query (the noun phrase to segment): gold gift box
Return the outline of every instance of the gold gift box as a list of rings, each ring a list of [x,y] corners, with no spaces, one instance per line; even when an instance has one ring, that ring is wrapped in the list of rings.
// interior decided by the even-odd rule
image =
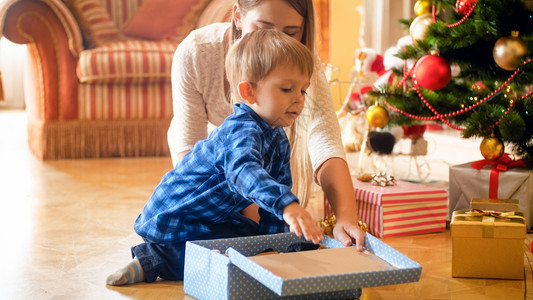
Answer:
[[[472,198],[470,205],[470,209],[478,209],[485,210],[502,211],[500,212],[509,211],[519,211],[519,201],[515,199],[496,199],[476,198]]]
[[[501,279],[523,279],[524,273],[524,241],[526,234],[525,218],[518,212],[502,213],[501,216],[491,216],[489,212],[479,213],[468,211],[454,211],[452,218],[451,225],[452,247],[452,277],[496,278]]]

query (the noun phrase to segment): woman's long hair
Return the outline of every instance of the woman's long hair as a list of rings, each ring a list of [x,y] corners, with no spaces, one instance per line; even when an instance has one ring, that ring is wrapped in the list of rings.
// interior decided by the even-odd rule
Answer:
[[[315,71],[311,80],[311,86],[308,92],[310,96],[306,98],[304,110],[298,119],[293,124],[287,132],[291,147],[291,171],[293,183],[292,192],[299,198],[301,206],[306,207],[311,194],[313,181],[313,171],[308,149],[309,131],[309,124],[314,103],[313,104],[314,94],[313,89],[317,86],[316,82],[318,77],[316,73],[320,71],[318,61],[315,57]],[[304,30],[301,42],[316,56],[315,43],[316,39],[315,16],[313,4],[313,0],[283,0],[293,7],[304,19]],[[268,0],[237,0],[241,13],[244,15],[247,11]],[[230,36],[230,44],[237,40],[242,36],[242,32],[237,27],[233,18]]]

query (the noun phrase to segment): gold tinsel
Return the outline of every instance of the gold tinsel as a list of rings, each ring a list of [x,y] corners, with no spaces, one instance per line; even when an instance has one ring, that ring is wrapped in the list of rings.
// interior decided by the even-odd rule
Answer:
[[[329,236],[333,237],[333,229],[336,223],[336,218],[333,212],[329,216],[319,221],[320,227],[323,228],[325,234]]]
[[[336,217],[334,213],[331,213],[329,216],[319,221],[320,227],[323,228],[325,234],[331,237],[333,237],[333,230],[335,226],[336,222]],[[358,224],[358,225],[363,231],[368,232],[368,225],[364,222],[360,220],[359,219]]]

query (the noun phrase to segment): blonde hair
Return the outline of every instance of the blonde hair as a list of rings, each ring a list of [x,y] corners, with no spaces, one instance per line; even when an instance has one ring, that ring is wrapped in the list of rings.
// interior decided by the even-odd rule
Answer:
[[[249,33],[245,35],[231,47],[226,57],[225,66],[226,73],[234,99],[238,97],[237,86],[239,82],[246,81],[254,84],[258,83],[270,74],[273,70],[279,66],[294,66],[303,74],[311,78],[314,70],[314,62],[312,53],[302,44],[285,34],[275,30],[257,30]]]
[[[311,78],[315,69],[315,59],[313,53],[303,44],[281,32],[274,30],[258,30],[245,35],[233,44],[226,57],[225,65],[226,73],[232,92],[234,101],[241,101],[237,89],[238,82],[247,81],[253,84],[258,83],[278,66],[289,65],[296,67],[301,72]],[[293,182],[293,192],[300,200],[301,205],[305,207],[309,199],[313,176],[311,164],[307,146],[308,138],[306,130],[309,116],[304,112],[298,120],[291,126],[288,137],[291,145],[291,171]],[[306,109],[313,104],[306,101]]]

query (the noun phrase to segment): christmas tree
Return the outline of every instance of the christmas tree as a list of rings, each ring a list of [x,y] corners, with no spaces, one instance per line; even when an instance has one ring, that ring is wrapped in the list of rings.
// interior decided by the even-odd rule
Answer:
[[[504,148],[522,158],[533,158],[533,63],[531,58],[533,43],[533,13],[523,1],[515,0],[427,0],[417,2],[415,6],[416,18],[412,20],[401,20],[408,28],[413,44],[405,46],[396,56],[405,61],[404,66],[393,69],[394,81],[377,87],[369,93],[371,104],[377,101],[389,111],[391,125],[411,125],[438,122],[459,130],[463,138],[478,137],[483,138],[481,153],[488,159],[500,158]]]

